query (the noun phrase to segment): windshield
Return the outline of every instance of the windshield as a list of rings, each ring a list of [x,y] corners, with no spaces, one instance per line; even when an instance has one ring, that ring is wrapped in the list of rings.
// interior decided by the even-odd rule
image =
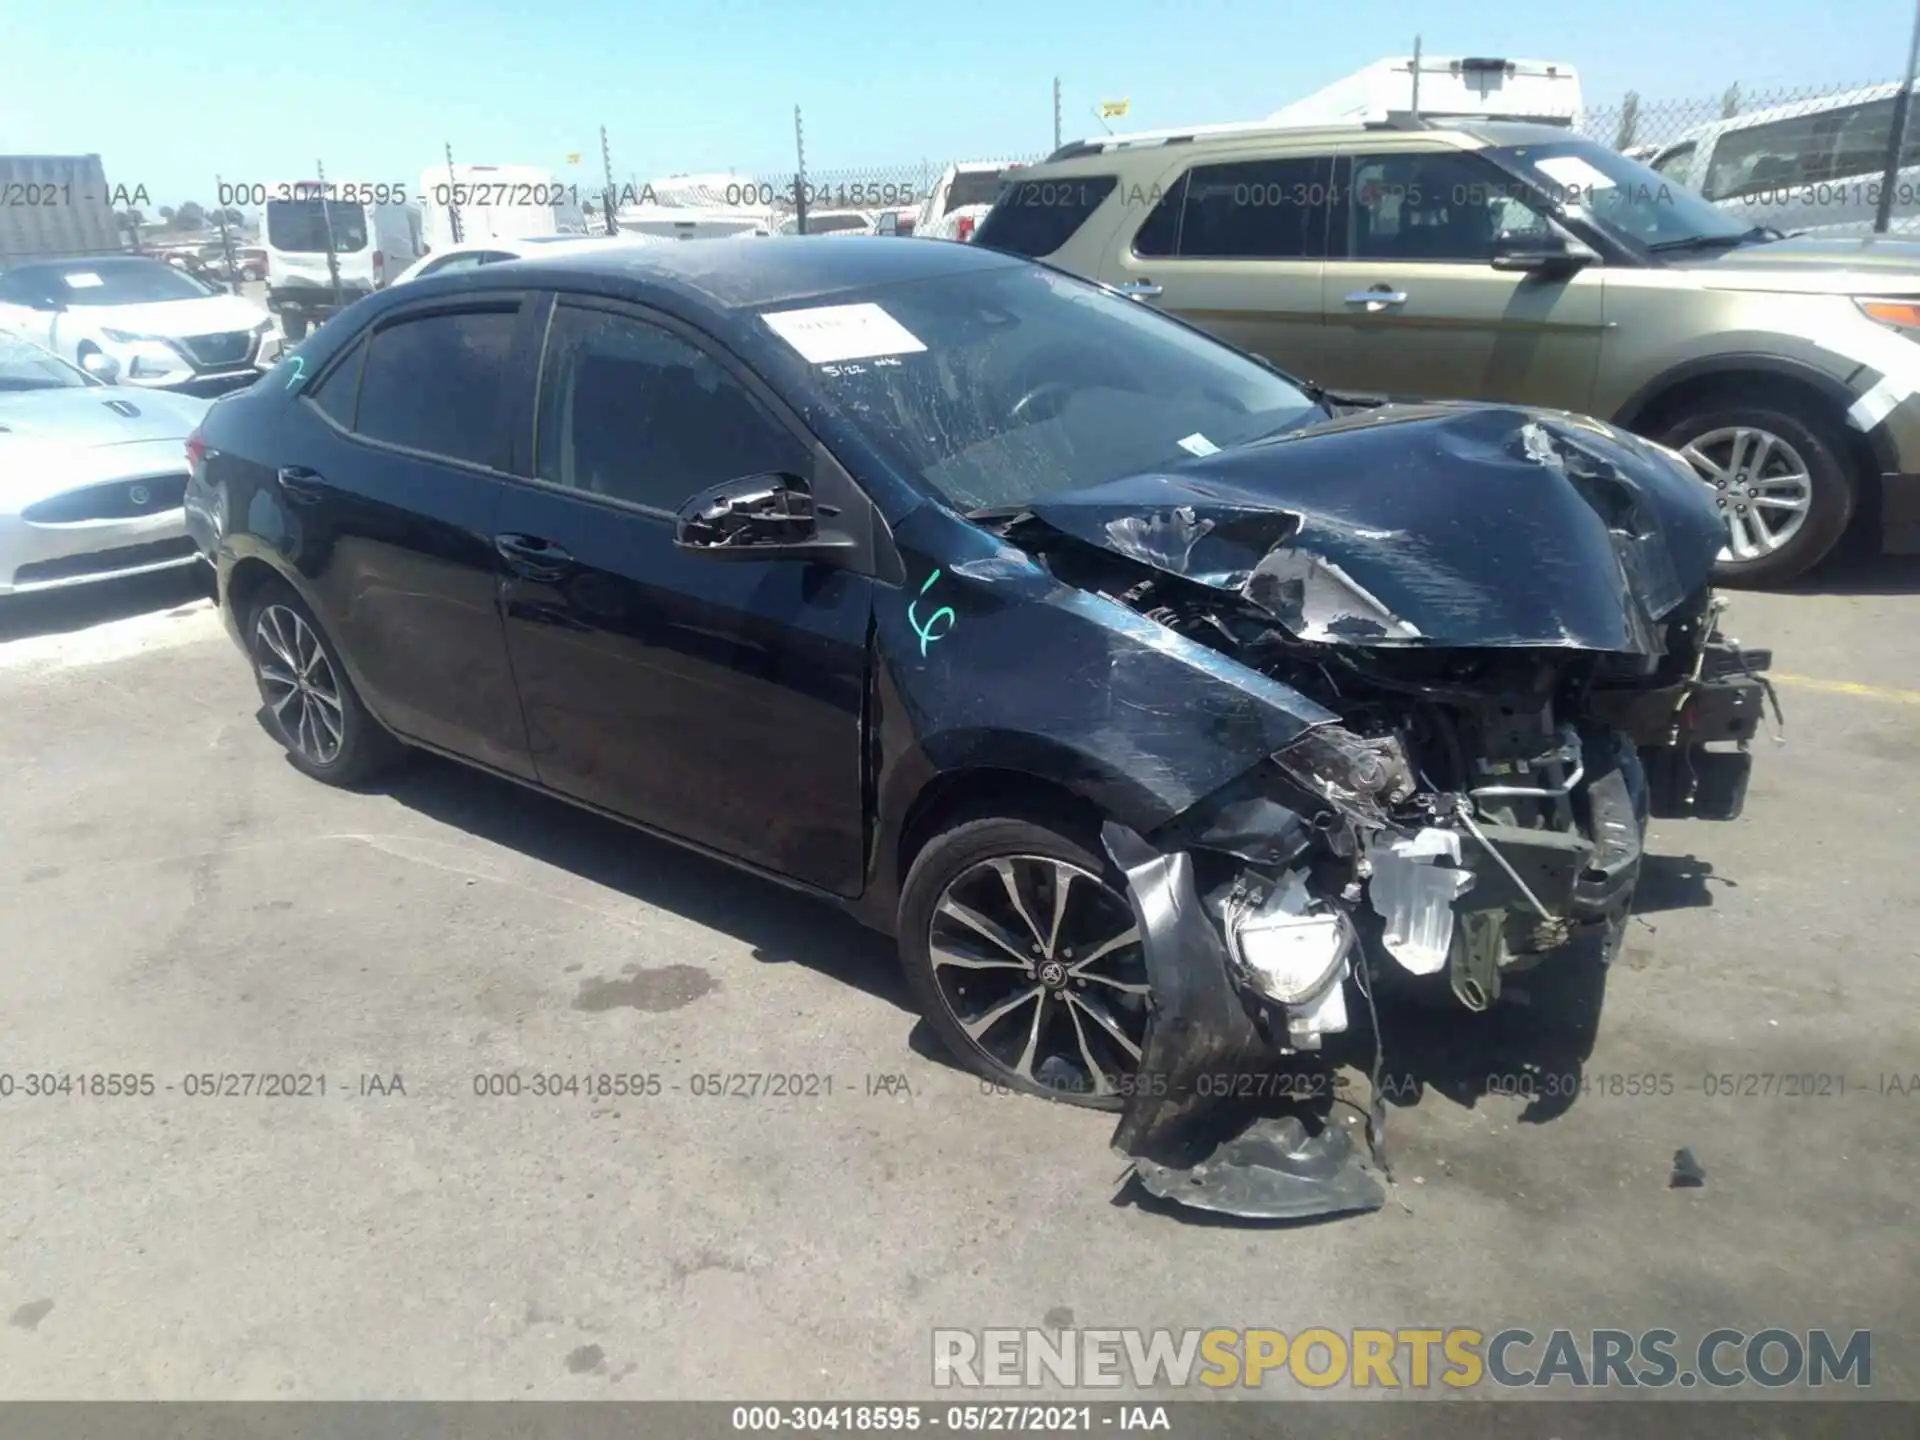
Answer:
[[[0,393],[69,388],[85,388],[94,383],[80,371],[69,366],[41,348],[11,335],[0,333]]]
[[[362,205],[345,201],[311,199],[269,202],[266,207],[267,240],[273,248],[290,253],[326,253],[328,249],[328,227],[331,223],[335,253],[353,253],[365,249],[368,242],[366,213]]]
[[[54,298],[71,307],[116,306],[190,300],[223,293],[180,269],[161,261],[120,260],[95,264],[77,264],[54,275],[49,288]]]
[[[1643,164],[1591,141],[1571,140],[1547,144],[1501,147],[1485,153],[1535,186],[1577,218],[1586,217],[1619,238],[1641,246],[1738,243],[1748,230],[1694,192]]]
[[[813,372],[841,413],[891,460],[964,511],[1020,506],[1043,494],[1086,487],[1175,464],[1323,416],[1304,391],[1263,365],[1135,302],[1047,269],[1020,265],[880,287],[832,300],[864,335],[888,331],[901,350],[876,358],[817,364]]]

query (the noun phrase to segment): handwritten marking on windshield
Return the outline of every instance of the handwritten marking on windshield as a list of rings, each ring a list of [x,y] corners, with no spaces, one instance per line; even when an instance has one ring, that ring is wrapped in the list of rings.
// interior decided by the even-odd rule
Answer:
[[[927,654],[930,644],[950,633],[957,619],[955,612],[951,607],[942,607],[932,613],[923,624],[916,615],[917,600],[908,605],[908,620],[920,640],[920,652],[924,658]],[[923,598],[942,574],[941,568],[936,568],[928,577],[918,594]],[[944,618],[947,623],[944,628],[935,633],[935,625]]]
[[[304,378],[304,357],[296,355],[291,358],[290,363],[293,368],[293,372],[284,388],[290,390]]]

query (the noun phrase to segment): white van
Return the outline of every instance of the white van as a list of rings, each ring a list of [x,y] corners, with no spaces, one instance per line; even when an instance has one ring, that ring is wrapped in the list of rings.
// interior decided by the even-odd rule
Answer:
[[[424,241],[431,252],[485,241],[561,234],[584,235],[586,230],[583,202],[577,186],[555,181],[551,172],[535,166],[473,164],[433,167],[422,172],[419,193]]]
[[[262,240],[267,253],[268,308],[279,317],[287,340],[298,342],[313,327],[356,299],[384,287],[425,252],[420,208],[407,198],[405,186],[331,181],[287,182],[266,186]],[[328,253],[330,241],[338,273],[337,295]]]
[[[1878,205],[1895,100],[1901,86],[1896,82],[1756,111],[1697,128],[1662,149],[1649,163],[1663,176],[1697,192],[1748,225],[1773,227],[1788,233],[1846,238],[1870,234]],[[1920,123],[1910,120],[1897,174],[1892,215],[1906,220],[1920,212]]]
[[[1311,126],[1348,123],[1383,124],[1414,114],[1436,121],[1464,118],[1538,123],[1578,129],[1583,116],[1580,83],[1575,68],[1565,63],[1521,59],[1421,56],[1402,56],[1383,59],[1267,116],[1268,125]]]

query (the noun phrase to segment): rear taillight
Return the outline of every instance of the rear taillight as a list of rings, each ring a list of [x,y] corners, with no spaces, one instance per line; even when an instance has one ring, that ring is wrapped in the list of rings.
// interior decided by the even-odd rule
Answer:
[[[199,482],[204,481],[204,458],[208,447],[202,432],[197,426],[186,440],[186,452],[190,473],[194,481]]]
[[[957,222],[956,227],[957,239],[963,242],[970,241],[975,228],[975,220],[971,217],[962,217]]]

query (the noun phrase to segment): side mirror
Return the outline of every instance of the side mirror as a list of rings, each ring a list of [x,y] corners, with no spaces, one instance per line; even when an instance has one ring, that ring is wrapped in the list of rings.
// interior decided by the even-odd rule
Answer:
[[[1553,232],[1545,234],[1497,239],[1489,264],[1497,271],[1530,273],[1545,278],[1559,278],[1571,275],[1600,259],[1596,251],[1580,240]]]
[[[819,558],[842,545],[819,538],[814,502],[803,480],[791,474],[776,473],[749,476],[722,482],[690,498],[676,513],[675,548],[720,559],[764,560],[782,558]]]
[[[90,351],[81,361],[82,369],[106,385],[116,384],[120,369],[119,361],[114,357],[99,351]]]

